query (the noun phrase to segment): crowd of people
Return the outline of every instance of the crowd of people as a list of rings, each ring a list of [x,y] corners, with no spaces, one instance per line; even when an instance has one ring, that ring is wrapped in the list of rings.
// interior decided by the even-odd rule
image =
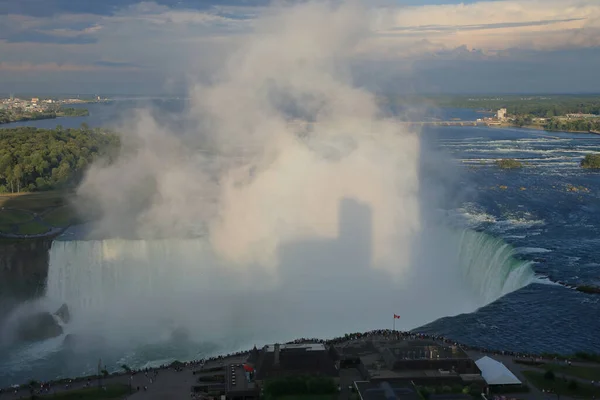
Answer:
[[[352,333],[335,338],[326,340],[313,338],[313,339],[304,338],[295,340],[288,343],[305,343],[307,342],[320,343],[327,345],[336,345],[360,339],[377,339],[400,340],[430,340],[456,346],[464,350],[471,350],[486,354],[510,356],[515,358],[519,358],[550,361],[551,360],[555,361],[559,358],[554,356],[550,357],[533,353],[527,353],[499,350],[490,349],[479,346],[471,346],[459,343],[452,339],[440,335],[436,335],[386,329],[379,329],[366,332]],[[568,361],[565,356],[561,360]]]
[[[379,329],[366,332],[352,333],[331,339],[301,338],[286,343],[288,344],[311,343],[320,343],[328,346],[338,345],[357,340],[366,339],[411,340],[430,340],[456,346],[464,350],[472,350],[487,354],[511,356],[517,358],[544,361],[559,361],[558,357],[547,357],[537,354],[504,351],[488,349],[478,346],[470,346],[462,344],[444,336],[386,329]],[[136,373],[152,374],[154,381],[160,370],[169,369],[180,371],[201,367],[206,364],[217,362],[236,357],[248,356],[252,350],[241,351],[184,362],[176,361],[170,364],[164,364],[154,368],[135,369],[126,368],[122,371],[113,372],[110,376],[120,376],[129,374],[133,377]],[[35,390],[41,393],[49,393],[51,388],[57,385],[64,385],[67,389],[75,382],[87,381],[86,386],[90,385],[95,381],[104,377],[92,376],[72,379],[64,379],[59,381],[35,382]],[[23,385],[16,385],[7,389],[0,389],[0,394],[30,388],[34,382]],[[564,356],[561,361],[571,362]]]

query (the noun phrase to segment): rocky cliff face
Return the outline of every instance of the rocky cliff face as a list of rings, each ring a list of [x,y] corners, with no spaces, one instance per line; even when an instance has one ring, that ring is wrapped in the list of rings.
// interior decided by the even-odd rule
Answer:
[[[52,243],[52,239],[29,239],[18,241],[0,242],[0,320],[14,304],[39,297],[44,293],[48,271],[49,251]]]

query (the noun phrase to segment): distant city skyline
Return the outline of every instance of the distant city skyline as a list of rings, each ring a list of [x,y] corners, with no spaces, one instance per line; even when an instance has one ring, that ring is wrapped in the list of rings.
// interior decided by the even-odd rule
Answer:
[[[369,27],[348,57],[349,68],[354,82],[377,92],[390,91],[406,94],[419,93],[599,93],[600,83],[596,78],[600,65],[600,2],[593,0],[507,0],[485,1],[430,0],[426,1],[377,0],[368,2],[361,22]],[[135,95],[185,94],[191,75],[195,81],[208,82],[231,50],[239,46],[241,40],[261,30],[260,15],[267,11],[269,2],[261,0],[199,0],[140,2],[133,0],[109,0],[101,2],[84,2],[77,0],[54,0],[48,1],[21,0],[0,3],[0,93]],[[299,15],[296,22],[310,28],[310,22]]]

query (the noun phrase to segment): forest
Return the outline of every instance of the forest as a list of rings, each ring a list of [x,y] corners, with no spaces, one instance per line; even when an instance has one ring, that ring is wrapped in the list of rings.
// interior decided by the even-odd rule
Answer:
[[[494,112],[501,108],[507,108],[508,115],[528,115],[541,118],[549,118],[557,116],[563,116],[570,113],[574,113],[593,114],[600,115],[600,96],[594,95],[475,95],[472,96],[463,95],[459,96],[438,96],[422,97],[421,102],[433,104],[440,107],[449,107],[479,109],[489,110]]]
[[[120,146],[119,137],[112,131],[88,128],[84,123],[80,129],[65,129],[58,125],[55,129],[40,129],[29,127],[21,127],[9,129],[0,129],[0,193],[12,193],[42,191],[56,189],[62,189],[76,185],[81,179],[88,165],[98,158],[107,158],[111,160],[116,154]]]
[[[591,132],[589,131],[600,132],[600,119],[580,119],[566,120],[552,119],[544,125],[544,129],[551,131],[559,131],[582,132]]]

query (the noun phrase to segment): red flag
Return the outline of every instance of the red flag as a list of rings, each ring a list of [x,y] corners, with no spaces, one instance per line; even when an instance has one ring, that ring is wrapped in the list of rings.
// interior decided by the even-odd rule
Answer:
[[[400,319],[400,315],[398,315],[394,314],[394,319]]]

